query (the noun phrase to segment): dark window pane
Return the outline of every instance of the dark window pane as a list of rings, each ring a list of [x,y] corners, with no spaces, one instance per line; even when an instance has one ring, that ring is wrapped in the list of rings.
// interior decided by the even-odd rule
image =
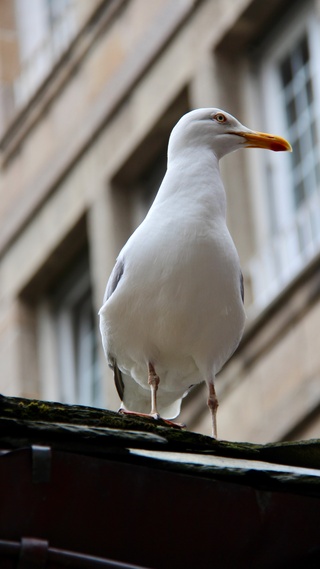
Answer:
[[[312,150],[312,146],[309,127],[302,134],[300,138],[301,143],[300,143],[302,158],[303,158]]]
[[[320,188],[320,163],[319,161],[316,165],[315,170],[316,176],[316,180],[318,188]]]
[[[295,167],[301,163],[302,158],[301,151],[300,140],[298,140],[292,143],[292,151],[291,158],[293,166],[294,167]]]
[[[293,77],[291,63],[290,59],[289,57],[284,60],[280,66],[280,70],[282,82],[284,87],[285,87],[291,82]]]
[[[313,168],[312,171],[307,174],[304,181],[305,191],[306,195],[309,196],[314,190],[314,177]]]
[[[313,121],[311,125],[311,131],[312,143],[313,147],[317,146],[318,142],[318,137],[317,126],[315,121]]]
[[[287,114],[287,121],[289,126],[290,126],[296,122],[297,118],[296,102],[295,99],[291,99],[288,104],[286,108]]]
[[[313,94],[313,88],[311,79],[309,79],[306,84],[306,93],[307,97],[308,105],[311,105],[312,104],[314,99]]]
[[[295,207],[298,209],[301,204],[304,200],[305,198],[305,192],[304,181],[302,181],[300,182],[294,186],[294,193]]]
[[[292,55],[293,71],[293,75],[294,75],[309,62],[309,50],[308,46],[307,39],[304,35],[303,37],[298,44],[295,50],[293,51]]]
[[[304,65],[308,63],[310,58],[309,53],[309,48],[307,38],[308,37],[304,36],[301,41],[299,46],[299,50],[301,55],[302,62]]]

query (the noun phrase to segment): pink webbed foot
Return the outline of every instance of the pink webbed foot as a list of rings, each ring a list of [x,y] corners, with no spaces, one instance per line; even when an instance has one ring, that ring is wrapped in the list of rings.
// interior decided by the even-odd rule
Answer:
[[[131,411],[128,410],[122,407],[119,409],[119,413],[126,415],[140,417],[149,419],[151,418],[155,420],[155,421],[159,421],[172,428],[182,429],[186,428],[186,425],[182,423],[177,423],[173,421],[164,419],[157,413],[142,413]]]

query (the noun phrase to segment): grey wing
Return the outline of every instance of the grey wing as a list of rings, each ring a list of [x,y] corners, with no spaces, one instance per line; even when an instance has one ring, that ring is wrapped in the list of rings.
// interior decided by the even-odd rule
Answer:
[[[243,304],[244,302],[244,280],[243,275],[241,269],[240,272],[240,291]]]
[[[123,260],[118,259],[109,278],[103,300],[103,304],[109,299],[116,289],[123,275],[124,271],[124,264]],[[124,385],[121,372],[118,367],[115,359],[109,354],[107,354],[107,357],[109,365],[113,370],[114,374],[114,379],[116,388],[121,401],[123,400],[124,390]]]
[[[111,359],[109,362],[110,367],[113,369],[114,375],[114,380],[117,391],[121,401],[123,401],[124,395],[124,384],[121,371],[120,370],[117,365],[117,363],[115,359]]]
[[[103,304],[108,300],[116,289],[123,275],[124,271],[124,262],[122,259],[118,259],[113,269],[108,281],[105,293],[103,300]]]

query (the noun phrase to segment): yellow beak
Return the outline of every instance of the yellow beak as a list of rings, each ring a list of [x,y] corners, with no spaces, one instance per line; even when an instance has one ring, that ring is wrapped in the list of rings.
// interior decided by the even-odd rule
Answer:
[[[249,130],[247,131],[236,132],[235,134],[242,136],[245,140],[245,146],[248,148],[260,148],[267,149],[275,151],[288,151],[292,152],[292,148],[289,142],[285,139],[279,136],[269,134],[265,133],[252,131]]]

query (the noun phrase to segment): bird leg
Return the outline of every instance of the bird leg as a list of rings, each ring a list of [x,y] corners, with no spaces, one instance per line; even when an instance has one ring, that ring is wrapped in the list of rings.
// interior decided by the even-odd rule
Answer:
[[[160,381],[160,379],[156,372],[153,364],[150,361],[148,364],[148,384],[150,385],[151,393],[151,410],[150,415],[156,419],[160,419],[167,425],[171,427],[178,428],[185,428],[185,425],[168,420],[161,417],[157,410],[157,406],[156,397],[157,392]]]
[[[148,383],[150,387],[151,393],[151,410],[150,414],[143,413],[131,411],[127,410],[122,403],[122,404],[119,410],[120,414],[130,415],[148,418],[152,417],[152,418],[156,420],[160,420],[167,425],[171,427],[178,428],[185,428],[185,425],[168,420],[161,417],[157,410],[157,405],[156,396],[158,388],[160,381],[160,379],[156,372],[153,364],[149,362],[148,365]]]
[[[218,401],[215,390],[213,382],[210,381],[208,384],[209,390],[208,402],[208,406],[210,410],[212,421],[212,434],[213,438],[217,439],[217,420],[216,416],[218,407]]]
[[[160,381],[159,377],[156,373],[155,369],[152,363],[148,362],[148,383],[150,387],[151,391],[151,410],[150,415],[154,417],[154,418],[159,420],[160,416],[157,410],[156,396],[158,388]]]

